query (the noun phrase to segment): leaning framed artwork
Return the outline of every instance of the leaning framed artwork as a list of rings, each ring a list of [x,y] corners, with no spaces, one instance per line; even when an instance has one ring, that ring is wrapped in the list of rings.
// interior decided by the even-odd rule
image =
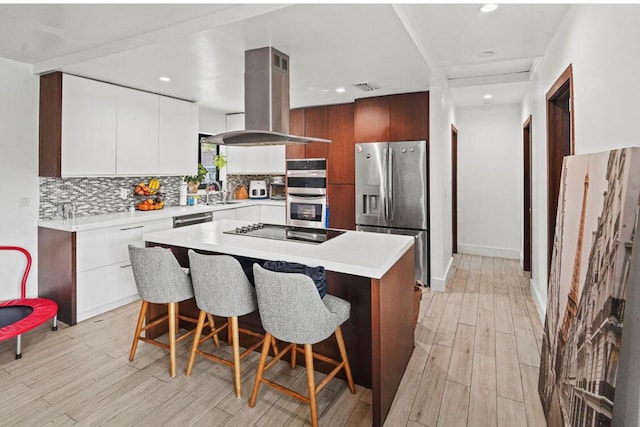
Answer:
[[[640,198],[640,148],[624,148],[607,152],[570,156],[564,159],[551,266],[547,294],[547,306],[540,367],[539,391],[548,426],[610,426],[613,414],[623,328],[634,233]]]

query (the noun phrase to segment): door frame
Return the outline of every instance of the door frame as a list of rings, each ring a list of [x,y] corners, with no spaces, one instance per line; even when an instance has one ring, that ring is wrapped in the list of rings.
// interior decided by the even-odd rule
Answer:
[[[569,65],[554,83],[546,94],[547,134],[547,268],[547,277],[550,273],[551,261],[553,250],[558,200],[562,170],[562,160],[564,156],[575,154],[575,118],[572,64]]]
[[[458,232],[457,221],[457,182],[458,160],[458,129],[451,123],[451,202],[452,228],[452,254],[456,254],[458,252],[457,243]]]
[[[532,274],[531,262],[532,244],[532,190],[531,186],[532,172],[532,115],[529,116],[523,125],[523,270]]]

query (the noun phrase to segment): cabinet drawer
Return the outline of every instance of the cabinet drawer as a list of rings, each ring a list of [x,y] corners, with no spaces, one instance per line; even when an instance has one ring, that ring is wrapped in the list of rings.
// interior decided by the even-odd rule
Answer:
[[[128,261],[77,273],[77,321],[81,321],[113,309],[139,299],[131,267]]]
[[[121,262],[128,261],[129,257],[127,247],[129,243],[143,245],[142,235],[149,232],[163,230],[172,228],[172,218],[167,218],[159,220],[133,223],[119,226],[80,232],[77,233],[77,271],[80,272],[116,263]]]

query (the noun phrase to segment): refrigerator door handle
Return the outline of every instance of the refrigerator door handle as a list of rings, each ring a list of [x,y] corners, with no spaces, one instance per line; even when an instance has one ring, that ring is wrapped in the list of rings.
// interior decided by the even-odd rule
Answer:
[[[388,152],[388,148],[384,148],[383,151],[382,167],[383,171],[383,175],[381,181],[382,191],[381,193],[382,197],[385,226],[389,221],[389,215],[388,211],[389,207],[388,200],[388,191],[387,187],[388,183],[387,181],[388,171],[388,158],[389,154]]]
[[[388,193],[389,215],[388,221],[393,220],[394,213],[393,194],[393,177],[394,173],[393,166],[393,149],[389,145],[388,154],[388,182],[389,180],[388,189]]]

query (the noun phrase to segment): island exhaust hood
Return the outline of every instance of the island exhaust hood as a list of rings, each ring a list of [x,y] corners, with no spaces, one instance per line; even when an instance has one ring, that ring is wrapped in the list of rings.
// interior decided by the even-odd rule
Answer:
[[[232,146],[254,146],[296,144],[304,144],[314,142],[332,142],[326,139],[289,135],[289,111],[290,107],[289,88],[289,57],[271,46],[245,51],[245,128],[248,130],[227,132],[207,137],[202,141]]]

